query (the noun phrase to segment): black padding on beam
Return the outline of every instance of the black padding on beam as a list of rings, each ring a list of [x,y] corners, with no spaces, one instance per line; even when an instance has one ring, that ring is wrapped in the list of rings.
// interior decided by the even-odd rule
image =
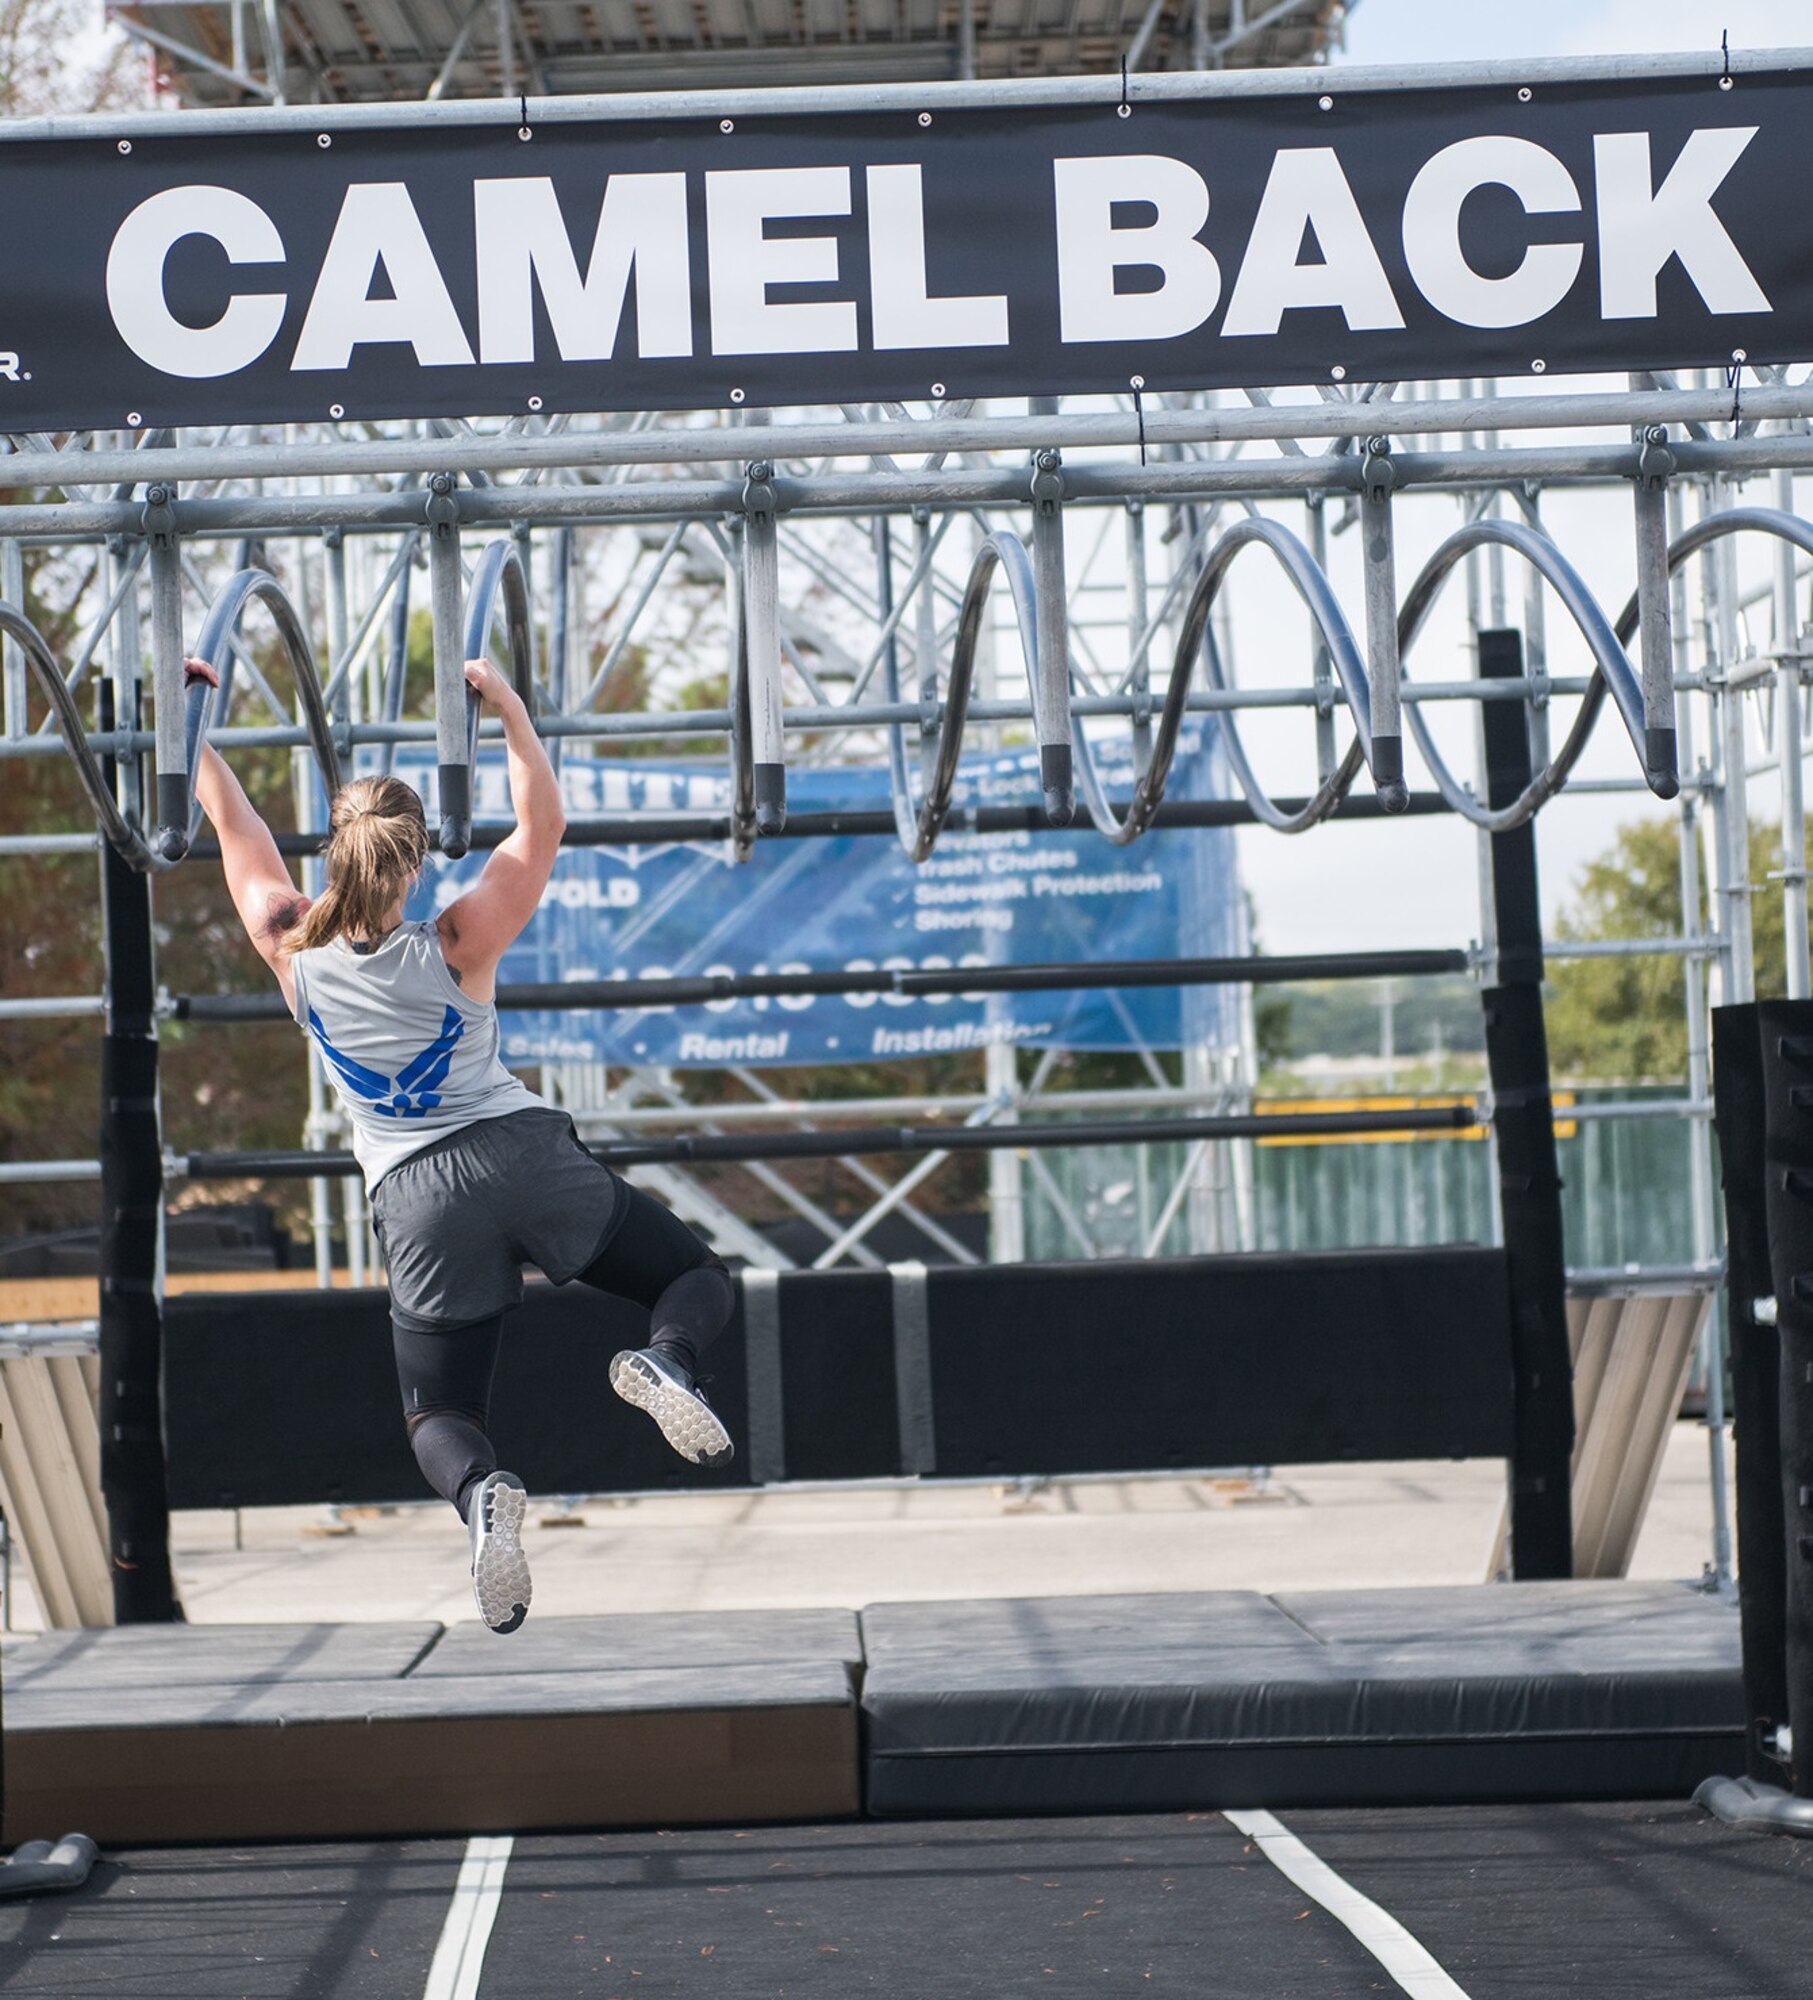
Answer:
[[[1788,1720],[1793,1740],[1792,1788],[1797,1796],[1813,1796],[1813,1301],[1813,1208],[1790,1184],[1790,1175],[1813,1173],[1813,1105],[1806,1102],[1805,1081],[1813,1055],[1813,1000],[1778,1000],[1757,1005],[1765,1111],[1766,1201],[1770,1263],[1778,1314],[1781,1484],[1784,1513],[1785,1594],[1784,1643]]]
[[[1509,1455],[1512,1442],[1509,1315],[1502,1254],[1490,1249],[1452,1248],[992,1268],[942,1267],[930,1273],[931,1356],[939,1474],[944,1476],[1074,1472],[1375,1459]]]
[[[784,1424],[787,1476],[797,1480],[891,1476],[899,1470],[899,1443],[892,1331],[892,1285],[887,1271],[783,1273],[779,1282],[784,1393]]]
[[[407,1447],[392,1357],[386,1293],[365,1291],[184,1295],[168,1300],[165,1360],[166,1431],[173,1507],[412,1501],[431,1497]],[[533,1493],[581,1493],[737,1484],[741,1471],[703,1472],[676,1458],[647,1417],[623,1404],[609,1388],[607,1367],[614,1352],[647,1340],[647,1312],[581,1287],[534,1284],[508,1321],[493,1403],[492,1434],[503,1463],[519,1473]],[[713,1400],[737,1438],[747,1427],[740,1302],[737,1315],[710,1353]]]
[[[1730,1760],[1741,1743],[1744,1714],[1735,1620],[1728,1606],[1686,1585],[1610,1582],[1262,1595],[1246,1592],[878,1605],[862,1613],[867,1796],[872,1813],[958,1814],[1675,1795]]]
[[[1772,1296],[1765,1169],[1765,1106],[1761,1046],[1755,1004],[1725,1006],[1712,1012],[1714,1104],[1724,1199],[1738,1541],[1743,1557],[1738,1580],[1749,1734],[1745,1763],[1746,1775],[1762,1781],[1779,1781],[1783,1765],[1773,1753],[1774,1733],[1788,1718],[1785,1630],[1787,1588],[1780,1424],[1780,1343],[1776,1327],[1755,1319],[1756,1302]]]
[[[1449,1248],[1064,1265],[939,1268],[928,1279],[936,1469],[945,1476],[1156,1470],[1174,1466],[1507,1455],[1512,1443],[1510,1332],[1503,1258],[1496,1250]],[[404,1441],[382,1291],[174,1296],[167,1309],[165,1389],[172,1504],[181,1507],[410,1500],[426,1493]],[[607,1386],[611,1354],[646,1339],[646,1313],[583,1288],[536,1285],[508,1321],[492,1413],[501,1461],[539,1492],[602,1492],[747,1483],[747,1455],[715,1475],[685,1465]],[[891,1277],[885,1273],[785,1273],[778,1282],[786,1476],[791,1479],[886,1477],[902,1472]],[[708,1356],[712,1397],[737,1441],[747,1440],[748,1391],[740,1290],[736,1317]]]

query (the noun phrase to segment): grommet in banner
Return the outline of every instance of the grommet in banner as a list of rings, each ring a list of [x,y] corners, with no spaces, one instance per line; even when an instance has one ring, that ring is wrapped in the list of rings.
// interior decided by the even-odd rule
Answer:
[[[745,391],[739,387],[733,387],[729,392],[729,398],[732,404],[741,405],[745,399]]]
[[[1118,117],[1125,119],[1132,115],[1132,108],[1129,102],[1122,101],[1116,108]]]
[[[122,155],[128,155],[133,151],[132,142],[128,139],[121,139],[117,144],[117,152]]]
[[[1539,374],[1546,372],[1546,360],[1539,358],[1534,358],[1530,364],[1532,373]]]
[[[1748,358],[1746,349],[1736,348],[1731,351],[1731,361],[1735,364],[1744,364]]]
[[[345,414],[344,406],[337,402],[330,405],[328,412],[331,419],[338,420],[343,418]]]
[[[129,411],[126,416],[126,423],[128,428],[141,428],[143,423],[142,414],[136,411]]]
[[[518,127],[517,136],[520,142],[528,143],[532,140],[533,134],[532,128],[526,124]]]
[[[1729,91],[1734,87],[1735,79],[1729,74],[1724,74],[1718,80],[1718,87],[1723,91]]]
[[[734,130],[734,121],[729,118],[720,119],[719,129],[722,134],[731,134]]]
[[[933,400],[942,401],[946,394],[946,385],[942,382],[935,381],[930,386],[930,395]]]
[[[1340,381],[1346,378],[1346,368],[1340,364],[1336,364],[1331,367],[1330,373],[1333,380]]]
[[[1520,103],[1529,103],[1532,99],[1533,93],[1530,87],[1524,86],[1519,88],[1517,95]]]
[[[527,407],[532,412],[539,412],[543,406],[543,399],[537,395],[527,398]]]
[[[317,136],[317,146],[324,150],[331,148],[332,142],[331,134],[322,133]]]
[[[917,116],[917,123],[922,128],[928,128],[933,122],[932,113],[922,110]]]
[[[1333,108],[1334,100],[1331,95],[1322,95],[1318,101],[1318,108],[1323,111],[1328,111]]]

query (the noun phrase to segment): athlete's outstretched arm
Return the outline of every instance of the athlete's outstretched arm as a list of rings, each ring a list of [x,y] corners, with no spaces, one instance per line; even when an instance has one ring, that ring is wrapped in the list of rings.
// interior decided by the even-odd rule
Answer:
[[[282,935],[308,907],[308,900],[297,888],[268,827],[246,795],[236,775],[212,745],[204,745],[196,777],[196,797],[220,840],[224,873],[236,910],[255,947],[276,975],[288,1000],[292,994],[290,968],[278,947]]]
[[[485,704],[502,719],[515,828],[492,854],[474,888],[451,905],[437,920],[446,960],[473,999],[483,1001],[493,997],[496,965],[538,908],[559,850],[566,823],[557,779],[522,699],[487,659],[467,662],[466,678]]]

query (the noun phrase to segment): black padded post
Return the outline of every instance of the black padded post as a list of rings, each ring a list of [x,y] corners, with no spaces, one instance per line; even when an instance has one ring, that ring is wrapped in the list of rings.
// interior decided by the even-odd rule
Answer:
[[[100,844],[106,1019],[102,1043],[99,1136],[101,1195],[99,1315],[101,1487],[108,1515],[115,1616],[119,1623],[165,1621],[180,1617],[169,1560],[167,1483],[162,1415],[162,1318],[156,1285],[163,1196],[153,930],[149,876],[133,871],[107,842]],[[100,728],[111,729],[111,688],[103,684]]]
[[[1514,1376],[1515,1444],[1511,1467],[1511,1562],[1515,1578],[1562,1578],[1572,1574],[1571,1466],[1574,1432],[1571,1352],[1566,1319],[1563,1226],[1541,987],[1543,964],[1534,829],[1528,825],[1491,837],[1499,983],[1483,994],[1511,1314]],[[1532,766],[1522,703],[1482,703],[1490,806],[1510,804],[1531,780]],[[1516,631],[1492,630],[1478,635],[1481,678],[1516,678],[1523,674],[1522,638]]]
[[[1727,1296],[1737,1469],[1737,1526],[1741,1557],[1739,1592],[1747,1718],[1746,1776],[1761,1781],[1779,1781],[1783,1771],[1774,1750],[1775,1730],[1788,1719],[1785,1638],[1786,1582],[1780,1419],[1780,1343],[1775,1325],[1756,1318],[1756,1305],[1773,1294],[1766,1197],[1764,1076],[1756,1006],[1737,1004],[1712,1013],[1714,1099],[1726,1222]]]
[[[1813,1001],[1772,1001],[1757,1005],[1764,1093],[1768,1237],[1780,1346],[1780,1436],[1785,1550],[1784,1636],[1787,1712],[1793,1736],[1792,1789],[1799,1797],[1813,1796]]]

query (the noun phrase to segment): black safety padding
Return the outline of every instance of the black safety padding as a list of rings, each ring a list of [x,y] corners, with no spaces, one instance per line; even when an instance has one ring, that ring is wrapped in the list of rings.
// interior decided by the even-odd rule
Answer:
[[[779,1282],[786,1478],[793,1480],[874,1477],[898,1471],[898,1427],[893,1356],[892,1289],[887,1272],[784,1273]]]
[[[1764,1083],[1757,1008],[1750,1003],[1714,1009],[1712,1015],[1714,1101],[1725,1215],[1738,1542],[1742,1557],[1738,1581],[1748,1733],[1746,1775],[1778,1784],[1783,1772],[1771,1749],[1775,1729],[1787,1721],[1785,1626],[1787,1592],[1780,1426],[1780,1344],[1776,1327],[1755,1318],[1756,1303],[1772,1295],[1766,1196]]]
[[[1770,1257],[1780,1342],[1780,1429],[1785,1538],[1785,1640],[1788,1716],[1793,1738],[1793,1790],[1800,1796],[1813,1795],[1813,1000],[1760,1002],[1757,1009],[1765,1098],[1767,1210]]]
[[[1258,1594],[1245,1591],[883,1604],[863,1610],[866,1791],[870,1813],[944,1815],[1402,1803],[1507,1798],[1681,1797],[1736,1755],[1743,1729],[1736,1626],[1725,1606],[1689,1584],[1602,1582]]]
[[[432,1497],[407,1447],[392,1355],[386,1293],[379,1291],[310,1291],[250,1295],[184,1294],[168,1300],[165,1348],[165,1420],[173,1507],[385,1502]],[[666,1446],[649,1417],[620,1402],[608,1386],[608,1364],[615,1351],[647,1340],[647,1312],[579,1286],[531,1284],[522,1307],[507,1317],[492,1409],[492,1435],[503,1464],[518,1472],[533,1493],[586,1493],[736,1484],[740,1468],[707,1473],[684,1463]],[[709,1352],[710,1396],[737,1439],[747,1428],[740,1309]]]
[[[1507,1455],[1513,1440],[1509,1319],[1502,1252],[1462,1247],[1112,1263],[941,1268],[928,1274],[929,1361],[937,1475],[1008,1475],[1348,1459]],[[383,1292],[187,1294],[169,1301],[164,1368],[172,1505],[189,1507],[423,1498],[424,1486],[404,1443]],[[507,1322],[491,1423],[501,1460],[538,1492],[604,1492],[744,1483],[749,1477],[749,1383],[740,1282],[737,1313],[706,1359],[712,1397],[740,1448],[732,1467],[705,1474],[674,1457],[646,1417],[621,1405],[607,1387],[610,1355],[646,1338],[647,1314],[579,1287],[533,1286]],[[779,1282],[782,1431],[786,1479],[886,1477],[902,1471],[892,1276],[882,1273],[786,1273]]]
[[[929,1274],[931,1380],[936,1424],[936,1472],[943,1476],[1077,1472],[1338,1460],[1509,1455],[1512,1439],[1510,1335],[1503,1254],[1496,1250],[1462,1247],[1007,1267],[940,1267]]]

